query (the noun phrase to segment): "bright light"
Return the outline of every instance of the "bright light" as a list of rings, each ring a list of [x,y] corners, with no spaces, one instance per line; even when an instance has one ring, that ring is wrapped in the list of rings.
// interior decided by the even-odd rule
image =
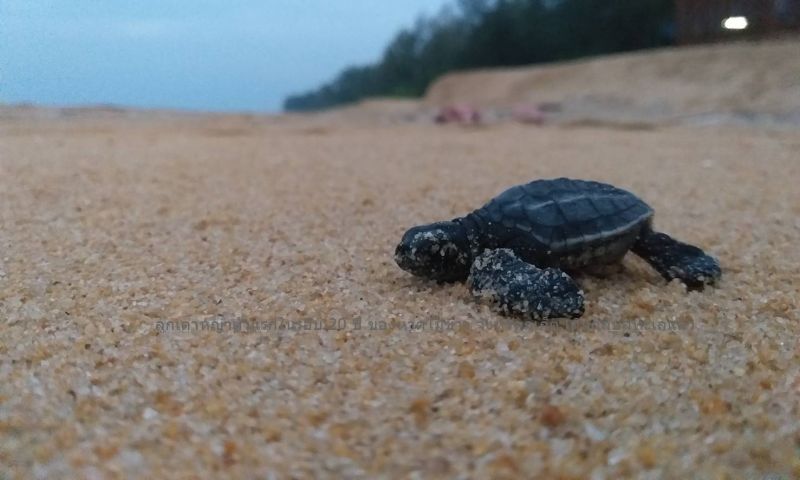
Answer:
[[[746,17],[742,16],[733,16],[725,19],[722,24],[725,29],[732,30],[745,30],[748,26],[748,21]]]

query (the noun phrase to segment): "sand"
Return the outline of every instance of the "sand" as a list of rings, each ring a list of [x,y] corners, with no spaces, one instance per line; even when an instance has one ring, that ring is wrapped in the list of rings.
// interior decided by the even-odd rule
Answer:
[[[42,114],[19,111],[3,114],[0,124],[0,472],[4,478],[612,478],[790,478],[800,475],[800,355],[797,269],[800,263],[799,133],[725,128],[665,128],[643,131],[598,128],[528,127],[512,124],[480,128],[351,125],[299,118],[213,117],[90,111]],[[406,227],[464,214],[512,184],[555,175],[603,180],[638,193],[655,208],[657,227],[718,256],[726,273],[719,287],[689,293],[678,283],[666,284],[638,258],[626,257],[622,270],[605,277],[580,276],[588,311],[579,321],[537,327],[497,315],[475,303],[462,283],[444,286],[410,277],[393,263],[393,249]]]
[[[800,37],[795,35],[779,39],[643,51],[556,64],[459,72],[445,75],[430,87],[424,100],[424,105],[433,108],[456,103],[464,103],[485,109],[508,109],[518,105],[559,104],[559,114],[566,120],[587,119],[622,122],[667,123],[763,123],[800,125]]]

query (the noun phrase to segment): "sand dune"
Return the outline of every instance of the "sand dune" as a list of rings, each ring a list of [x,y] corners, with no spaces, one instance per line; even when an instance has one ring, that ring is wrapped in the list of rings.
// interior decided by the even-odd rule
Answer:
[[[633,53],[553,65],[456,73],[446,75],[431,86],[425,97],[424,105],[432,107],[456,103],[467,103],[482,107],[510,107],[517,104],[555,102],[575,113],[593,114],[659,120],[671,119],[715,112],[757,112],[782,116],[800,116],[800,41],[794,38],[784,40],[726,44]]]

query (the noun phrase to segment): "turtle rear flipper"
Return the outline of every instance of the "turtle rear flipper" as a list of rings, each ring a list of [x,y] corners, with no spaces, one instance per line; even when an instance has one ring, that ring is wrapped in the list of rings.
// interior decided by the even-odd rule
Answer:
[[[717,282],[721,276],[721,269],[718,261],[699,248],[676,240],[665,234],[645,228],[631,249],[633,252],[642,258],[656,270],[668,281],[676,278],[683,282],[689,289],[701,289],[706,285],[711,285]]]
[[[555,268],[540,269],[519,259],[511,249],[495,249],[486,251],[473,262],[468,281],[471,291],[476,297],[489,300],[503,313],[534,320],[565,317],[570,318],[580,317],[584,311],[584,296],[578,285],[564,272]]]

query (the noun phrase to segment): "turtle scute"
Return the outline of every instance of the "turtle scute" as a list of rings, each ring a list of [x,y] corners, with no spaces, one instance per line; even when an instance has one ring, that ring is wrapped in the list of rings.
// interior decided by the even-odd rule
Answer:
[[[570,318],[580,317],[584,311],[584,302],[583,293],[579,287],[566,273],[552,268],[540,269],[519,259],[511,249],[487,250],[476,258],[471,267],[468,284],[473,294],[480,299],[488,300],[502,313],[534,320],[565,317]]]

